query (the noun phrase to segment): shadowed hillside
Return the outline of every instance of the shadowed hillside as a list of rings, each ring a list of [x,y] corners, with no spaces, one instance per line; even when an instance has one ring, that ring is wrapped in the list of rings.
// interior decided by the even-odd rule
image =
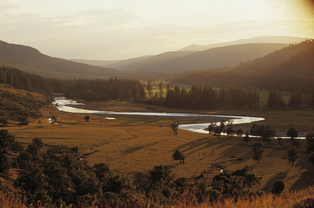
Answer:
[[[46,77],[55,78],[107,78],[110,76],[114,76],[117,72],[113,69],[99,67],[87,65],[88,64],[77,63],[63,59],[50,57],[41,53],[37,50],[33,48],[26,46],[11,44],[5,43],[7,42],[0,41],[0,64],[10,66],[17,67],[27,72]]]
[[[171,52],[167,52],[153,56],[146,56],[128,59],[117,62],[110,64],[104,65],[104,67],[106,67],[124,70],[132,70],[133,72],[133,65],[136,69],[137,66],[142,64],[146,66],[152,65],[153,64],[157,64],[164,61],[183,56],[193,53],[195,52],[185,51],[173,51]]]
[[[187,54],[182,56],[172,56],[169,58],[163,59],[159,59],[154,57],[145,61],[126,66],[123,70],[128,71],[141,71],[145,73],[160,72],[162,73],[167,72],[172,72],[173,73],[186,71],[191,70],[196,70],[205,69],[228,66],[232,66],[236,65],[240,62],[243,62],[265,56],[269,53],[287,46],[286,44],[260,43],[256,44],[248,44],[229,46],[218,48],[211,49],[204,51]]]
[[[255,37],[247,39],[242,39],[234,41],[227,42],[221,43],[217,43],[206,45],[200,45],[194,44],[181,49],[180,51],[201,51],[211,49],[211,48],[222,47],[230,45],[244,44],[253,43],[281,43],[288,44],[298,42],[305,40],[305,38],[294,37],[284,36],[258,36],[260,37]]]
[[[258,76],[269,76],[280,77],[284,76],[287,77],[310,78],[314,78],[314,41],[308,40],[296,45],[291,46],[283,49],[247,64],[238,67],[233,70],[238,73],[243,75]]]

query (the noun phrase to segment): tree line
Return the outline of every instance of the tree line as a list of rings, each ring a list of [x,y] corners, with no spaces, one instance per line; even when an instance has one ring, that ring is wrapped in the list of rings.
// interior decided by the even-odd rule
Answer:
[[[218,90],[213,89],[211,86],[206,85],[192,86],[190,91],[185,90],[184,88],[179,88],[177,84],[172,91],[172,89],[168,89],[164,103],[165,107],[170,108],[177,108],[200,109],[212,109],[234,107],[232,108],[259,109],[259,93],[251,88],[236,87],[232,86],[226,87],[222,87]]]
[[[116,78],[107,80],[101,79],[88,80],[86,79],[56,79],[46,78],[28,73],[15,68],[3,66],[0,69],[0,83],[8,84],[17,89],[23,89],[29,91],[35,91],[46,95],[51,98],[50,101],[53,101],[53,93],[64,93],[68,98],[81,99],[88,101],[104,101],[111,100],[132,101],[136,102],[145,99],[145,94],[144,85],[136,80],[128,80],[130,79],[121,80]]]
[[[115,78],[105,80],[101,79],[89,80],[84,79],[72,80],[64,80],[63,84],[65,96],[70,98],[77,99],[83,99],[87,101],[99,101],[118,100],[123,101],[138,102],[142,100],[146,97],[145,92],[144,85],[136,80],[130,80],[128,79],[122,80]]]
[[[231,85],[247,87],[251,86],[251,87],[256,89],[271,90],[281,91],[296,92],[301,92],[305,94],[311,94],[313,90],[314,86],[314,79],[310,78],[285,77],[255,76],[245,76],[232,72],[225,72],[217,70],[205,70],[193,72],[188,73],[179,77],[174,77],[168,80],[170,82],[181,84],[197,85],[204,84],[210,85],[214,87],[221,87],[227,85]]]
[[[22,89],[28,91],[35,91],[46,95],[52,99],[53,97],[53,90],[51,84],[50,79],[41,77],[41,76],[31,74],[12,67],[9,67],[4,66],[0,67],[0,83],[8,84],[15,88],[16,89]]]
[[[288,107],[291,109],[299,109],[305,107],[310,107],[310,108],[314,107],[314,93],[310,94],[304,94],[300,92],[292,92],[287,103],[283,100],[281,93],[273,90],[270,90],[268,94],[267,107],[270,109],[285,109]]]
[[[257,88],[244,85],[234,85],[222,86],[218,89],[213,88],[212,85],[204,84],[196,85],[192,85],[191,89],[187,90],[176,85],[171,89],[169,83],[167,86],[167,91],[165,95],[164,94],[162,81],[158,85],[159,90],[152,94],[152,86],[150,82],[145,85],[137,80],[111,78],[106,80],[102,79],[86,80],[88,79],[58,79],[44,78],[37,75],[30,74],[14,68],[2,66],[0,69],[0,83],[9,84],[17,89],[23,89],[29,91],[35,91],[46,95],[50,98],[48,102],[52,101],[54,92],[64,93],[67,98],[78,99],[88,101],[101,101],[116,100],[132,102],[141,102],[163,106],[167,108],[192,109],[224,109],[228,108],[247,109],[259,109],[260,98],[259,93]],[[304,107],[314,107],[314,93],[310,90],[292,92],[290,97],[289,102],[285,103],[280,92],[273,90],[269,91],[267,103],[267,107],[271,109],[284,109],[288,107],[291,109],[298,109]],[[309,87],[314,84],[305,81],[301,83]],[[224,82],[228,82],[227,75],[220,77]],[[294,82],[293,86],[300,86]],[[229,84],[233,83],[231,79]],[[218,76],[214,76],[219,80]],[[234,76],[233,79],[238,80]]]

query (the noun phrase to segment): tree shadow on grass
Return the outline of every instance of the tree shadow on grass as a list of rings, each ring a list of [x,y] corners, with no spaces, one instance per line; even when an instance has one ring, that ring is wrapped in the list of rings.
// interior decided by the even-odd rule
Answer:
[[[288,172],[291,167],[289,169],[284,172],[281,172],[273,176],[272,178],[268,180],[266,184],[263,186],[262,191],[268,192],[269,191],[272,189],[274,183],[279,180],[281,181],[285,181],[284,180],[287,176]]]
[[[314,185],[314,166],[307,161],[308,157],[308,154],[302,154],[302,152],[299,156],[297,163],[296,162],[295,167],[299,168],[301,170],[305,169],[307,171],[304,171],[301,175],[297,175],[293,176],[287,180],[297,177],[298,177],[298,179],[290,188],[290,190],[296,190],[301,189],[307,186]]]
[[[192,141],[185,144],[179,146],[173,150],[172,151],[179,149],[180,150],[184,153],[192,154],[201,150],[208,149],[211,153],[211,148],[215,146],[216,146],[215,149],[215,150],[219,150],[218,149],[225,146],[230,140],[227,138],[215,138],[205,137],[194,141]],[[217,147],[216,145],[220,144]]]
[[[207,146],[210,142],[210,139],[207,137],[203,137],[205,138],[197,139],[199,140],[189,142],[185,144],[179,146],[172,150],[171,151],[171,152],[176,150],[179,149],[177,150],[182,150],[183,153],[194,149],[204,145],[207,144]]]
[[[251,147],[245,148],[243,148],[243,145],[232,145],[221,153],[220,153],[219,157],[216,158],[216,162],[218,160],[229,159],[230,157],[230,160],[229,161],[233,163],[242,163],[246,161],[251,159],[253,155],[252,150],[251,152]],[[236,146],[241,146],[239,147]]]
[[[130,154],[145,148],[156,145],[157,144],[161,142],[153,142],[151,143],[139,146],[133,147],[123,151],[123,154]]]

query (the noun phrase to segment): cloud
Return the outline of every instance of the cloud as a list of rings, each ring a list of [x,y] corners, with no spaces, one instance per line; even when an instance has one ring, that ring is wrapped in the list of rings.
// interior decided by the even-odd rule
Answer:
[[[8,3],[10,2],[5,0],[1,2],[0,3],[0,11],[2,14],[12,11],[14,9],[16,9],[20,7],[20,6],[16,4]]]
[[[82,11],[70,16],[60,18],[56,20],[57,24],[55,26],[83,26],[90,27],[92,26],[105,27],[123,25],[131,22],[135,20],[141,19],[141,16],[132,12],[126,10],[120,9],[105,9],[99,8],[97,9],[91,9]]]

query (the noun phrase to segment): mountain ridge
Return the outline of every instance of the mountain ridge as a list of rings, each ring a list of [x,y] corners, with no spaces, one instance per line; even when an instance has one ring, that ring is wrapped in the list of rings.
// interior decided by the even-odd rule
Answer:
[[[29,46],[20,45],[16,44],[11,44],[0,40],[0,64],[3,65],[15,67],[27,72],[46,77],[53,78],[97,78],[101,77],[105,78],[107,77],[116,75],[118,71],[114,69],[100,67],[88,65],[86,64],[73,62],[65,59],[51,57],[47,55],[43,54],[38,50]]]
[[[287,44],[304,41],[306,38],[295,37],[287,36],[256,36],[258,37],[254,37],[245,39],[240,39],[232,41],[224,42],[220,43],[216,43],[205,45],[192,44],[181,49],[178,51],[200,51],[207,50],[212,48],[221,47],[232,45],[235,45],[249,43],[282,43]]]
[[[221,67],[234,66],[241,62],[251,60],[262,57],[274,51],[282,48],[288,46],[287,44],[261,43],[257,43],[253,44],[246,44],[230,46],[220,47],[197,52],[187,52],[188,54],[167,59],[163,59],[155,61],[148,60],[140,63],[134,63],[123,68],[123,71],[139,71],[147,73],[150,72],[171,72],[175,73],[179,72],[205,69]]]
[[[254,61],[235,68],[231,70],[231,71],[248,76],[261,76],[288,77],[310,78],[314,78],[314,40],[308,40],[295,45],[292,45],[276,52],[263,57]]]

